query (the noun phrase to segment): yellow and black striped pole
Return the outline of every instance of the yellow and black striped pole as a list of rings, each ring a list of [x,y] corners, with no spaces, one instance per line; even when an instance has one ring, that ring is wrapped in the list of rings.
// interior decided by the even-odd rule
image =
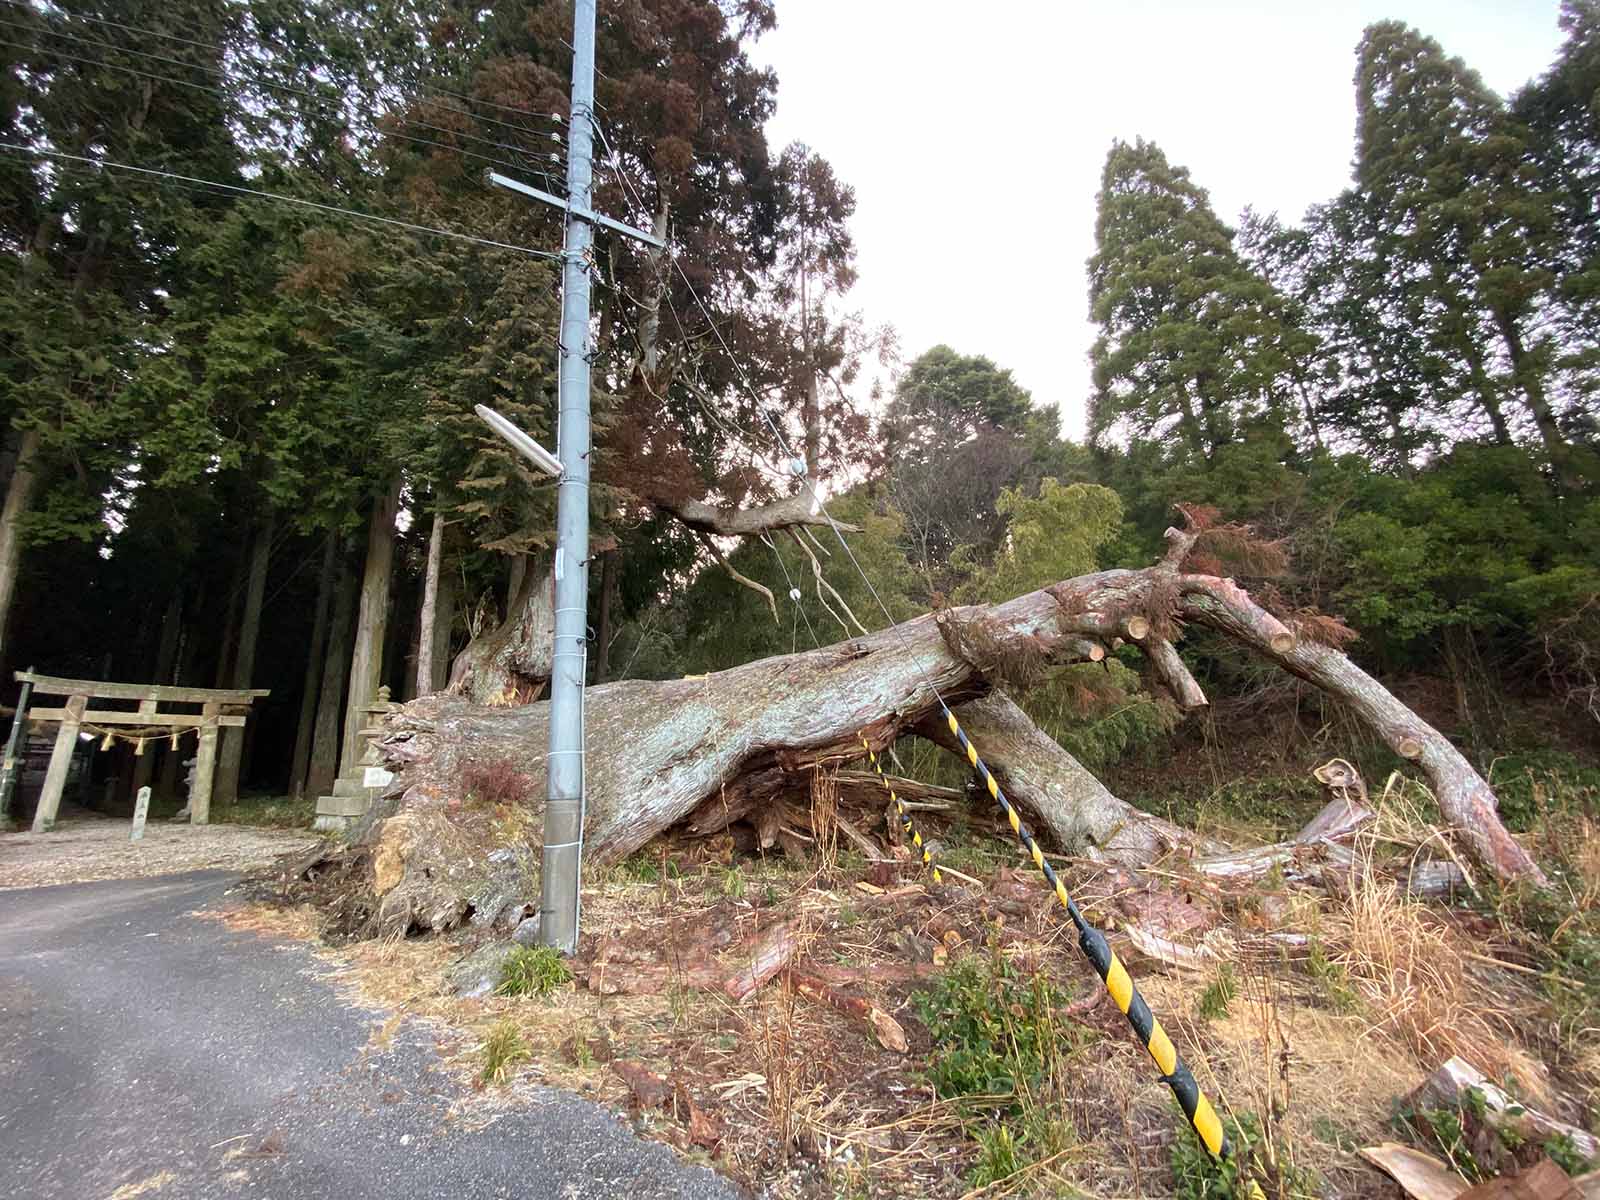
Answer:
[[[861,742],[872,765],[887,789],[901,827],[910,838],[913,845],[920,853],[922,863],[930,869],[934,883],[943,883],[942,875],[929,850],[920,835],[914,828],[907,807],[894,790],[881,766],[878,757],[863,735]]]
[[[1079,947],[1097,971],[1106,988],[1161,1071],[1161,1077],[1175,1095],[1184,1113],[1209,1152],[1218,1159],[1229,1157],[1231,1148],[1218,1116],[1124,967],[1101,933],[1090,925],[1044,856],[1043,852],[951,711],[941,702],[942,713],[959,746],[990,795],[1004,812],[1012,830],[1045,877],[1079,934]]]

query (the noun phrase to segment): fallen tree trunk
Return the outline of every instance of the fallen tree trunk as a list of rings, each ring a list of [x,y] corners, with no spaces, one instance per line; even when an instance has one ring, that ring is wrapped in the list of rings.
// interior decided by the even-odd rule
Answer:
[[[667,681],[617,681],[588,690],[586,861],[597,864],[626,855],[673,825],[708,831],[781,805],[805,805],[812,770],[861,757],[863,738],[879,751],[910,731],[936,738],[940,696],[958,709],[986,759],[1021,807],[1062,842],[1137,864],[1191,838],[1113,797],[992,687],[1022,664],[1031,670],[1103,659],[1112,641],[1170,643],[1185,620],[1207,625],[1267,656],[1347,704],[1425,773],[1467,853],[1499,879],[1541,878],[1535,864],[1499,823],[1490,789],[1448,742],[1334,648],[1314,642],[1264,610],[1230,580],[1180,570],[1194,536],[1171,531],[1173,550],[1153,569],[1096,572],[993,605],[951,609],[814,651],[775,657],[702,677]],[[549,711],[544,703],[508,708],[483,707],[451,694],[416,699],[393,714],[382,751],[397,774],[397,785],[356,830],[357,842],[372,849],[374,928],[436,927],[434,914],[459,913],[487,871],[487,856],[511,837],[536,840],[538,819],[533,807],[543,794]],[[487,768],[523,783],[520,803],[487,803],[468,783]],[[1173,694],[1194,703],[1204,698],[1177,655],[1158,648],[1155,660]]]
[[[1121,801],[1071,755],[1046,734],[1005,694],[998,691],[956,707],[954,712],[974,745],[978,746],[1009,799],[1029,809],[1062,849],[1132,864],[1148,862],[1177,847],[1201,848],[1193,834]],[[936,713],[917,725],[915,732],[948,750],[960,752],[944,718]]]

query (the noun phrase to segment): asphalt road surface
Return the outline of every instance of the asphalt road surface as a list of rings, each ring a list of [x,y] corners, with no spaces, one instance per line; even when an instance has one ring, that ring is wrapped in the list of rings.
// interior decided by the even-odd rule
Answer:
[[[666,1147],[639,1139],[605,1109],[567,1093],[542,1088],[528,1103],[491,1119],[457,1109],[465,1090],[444,1073],[427,1029],[408,1022],[384,1050],[372,1045],[374,1014],[339,1000],[307,948],[240,931],[190,913],[217,905],[236,876],[222,871],[0,892],[0,1196],[12,1200],[165,1200],[243,1196],[298,1200],[551,1198],[734,1200],[737,1190],[708,1170],[682,1164]]]

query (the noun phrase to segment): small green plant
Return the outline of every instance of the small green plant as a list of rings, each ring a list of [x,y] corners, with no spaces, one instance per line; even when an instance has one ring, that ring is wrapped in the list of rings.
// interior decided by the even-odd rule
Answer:
[[[518,946],[504,961],[496,994],[503,996],[526,996],[545,997],[572,980],[572,972],[557,951],[547,946],[523,947]]]
[[[626,876],[637,882],[644,883],[657,883],[661,877],[660,868],[647,851],[642,851],[621,862],[620,868]]]
[[[1174,1141],[1171,1156],[1174,1191],[1179,1200],[1247,1200],[1255,1194],[1252,1182],[1266,1195],[1282,1200],[1309,1200],[1320,1195],[1317,1173],[1296,1165],[1291,1147],[1280,1141],[1273,1144],[1263,1133],[1260,1118],[1250,1110],[1225,1119],[1226,1129],[1234,1151],[1227,1160],[1214,1159],[1197,1137],[1186,1133]]]
[[[1562,1133],[1546,1141],[1542,1148],[1549,1157],[1570,1176],[1575,1178],[1595,1169],[1596,1160],[1584,1156],[1570,1134]]]
[[[727,866],[722,872],[720,883],[723,895],[729,899],[738,900],[744,896],[746,889],[746,882],[744,874],[737,866]]]
[[[996,1122],[980,1127],[974,1136],[979,1148],[979,1158],[967,1180],[973,1188],[980,1188],[1001,1182],[1015,1174],[1026,1165],[1026,1160],[1019,1150],[1018,1142],[1008,1124]]]
[[[531,1058],[531,1053],[514,1022],[509,1019],[501,1022],[492,1029],[483,1044],[485,1060],[481,1078],[485,1084],[503,1084],[508,1080],[516,1065]]]
[[[1212,980],[1202,992],[1197,1001],[1198,1014],[1206,1020],[1227,1018],[1232,1000],[1237,996],[1238,986],[1231,964],[1222,961],[1218,965]]]
[[[1334,1011],[1344,1013],[1356,1012],[1360,1006],[1359,997],[1351,985],[1347,971],[1342,964],[1328,957],[1324,944],[1318,939],[1312,938],[1309,943],[1306,964],[1307,973],[1316,984],[1325,1003]]]
[[[1467,1089],[1465,1105],[1461,1108],[1428,1106],[1418,1108],[1403,1104],[1397,1104],[1391,1117],[1391,1125],[1417,1143],[1438,1150],[1462,1178],[1471,1183],[1481,1182],[1494,1174],[1493,1170],[1480,1162],[1466,1119],[1468,1112],[1473,1106],[1473,1089]],[[1480,1106],[1483,1100],[1480,1093],[1476,1098]]]
[[[1041,973],[1022,980],[1011,963],[997,955],[986,961],[976,956],[965,957],[941,974],[930,988],[913,994],[913,1007],[933,1035],[935,1048],[930,1056],[928,1076],[940,1096],[981,1095],[1013,1097],[1012,1111],[1020,1111],[1021,1098],[1037,1090],[1053,1072],[1062,1050],[1063,1036],[1054,1010],[1066,1000],[1066,994]]]

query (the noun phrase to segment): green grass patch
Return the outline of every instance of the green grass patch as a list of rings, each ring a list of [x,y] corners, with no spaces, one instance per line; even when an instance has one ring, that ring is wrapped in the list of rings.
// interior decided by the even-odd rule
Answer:
[[[1023,979],[1011,963],[996,955],[987,959],[975,955],[963,958],[937,977],[931,987],[913,994],[914,1009],[933,1035],[934,1048],[929,1057],[928,1078],[941,1098],[970,1095],[1013,1096],[1012,1110],[1020,1113],[1024,1096],[1039,1089],[1054,1071],[1062,1052],[1071,1048],[1055,1010],[1067,1000],[1067,994],[1041,973]]]
[[[287,828],[310,829],[316,815],[316,798],[308,796],[298,800],[282,795],[242,795],[235,804],[214,806],[211,810],[211,820],[215,823],[270,828]]]
[[[482,1081],[487,1084],[502,1084],[508,1081],[516,1066],[531,1057],[531,1052],[513,1021],[505,1020],[496,1025],[490,1032],[483,1043],[484,1065],[481,1076]]]
[[[1231,964],[1222,961],[1217,967],[1213,977],[1197,999],[1197,1010],[1200,1017],[1207,1020],[1224,1018],[1228,1016],[1230,1006],[1238,992],[1237,980]]]
[[[500,980],[495,990],[497,995],[516,997],[546,997],[571,981],[573,977],[570,969],[556,950],[545,946],[515,948],[502,964]]]

